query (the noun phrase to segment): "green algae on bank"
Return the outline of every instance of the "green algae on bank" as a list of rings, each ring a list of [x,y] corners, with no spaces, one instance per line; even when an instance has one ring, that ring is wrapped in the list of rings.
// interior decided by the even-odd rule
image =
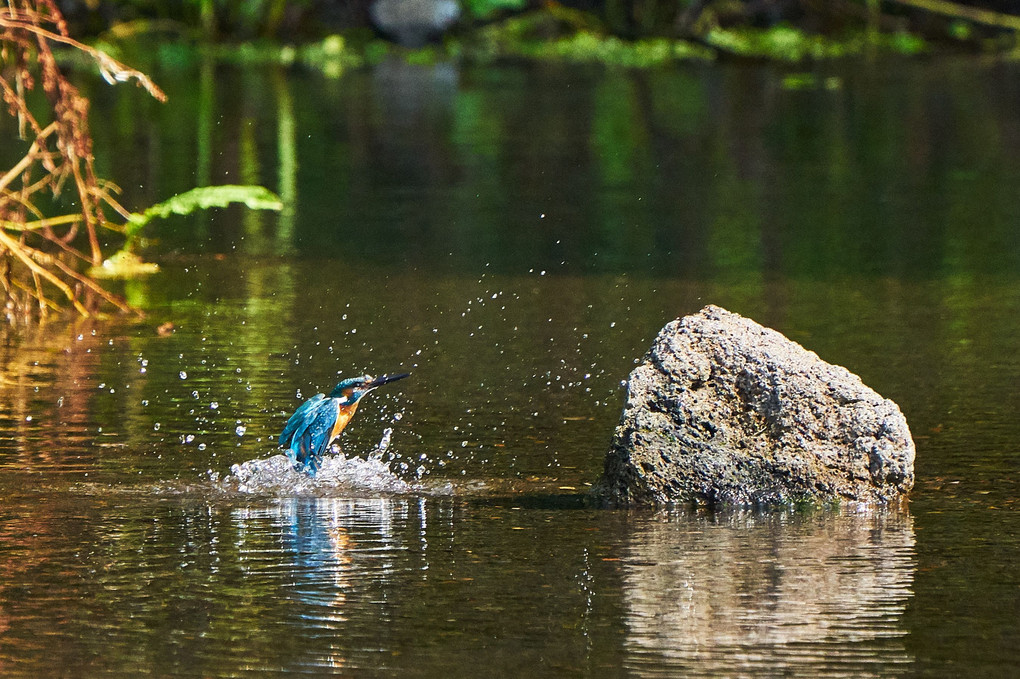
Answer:
[[[883,35],[876,38],[861,33],[842,39],[807,34],[788,26],[768,29],[714,29],[701,41],[664,38],[629,40],[588,30],[581,30],[551,37],[531,37],[512,19],[465,39],[450,38],[443,43],[412,49],[400,47],[378,39],[364,42],[333,35],[322,41],[299,46],[250,43],[204,47],[200,49],[220,61],[245,65],[265,64],[300,65],[336,77],[348,70],[374,64],[392,56],[410,63],[433,63],[447,59],[485,63],[506,59],[536,61],[597,64],[630,68],[646,68],[683,61],[710,61],[731,57],[793,63],[856,56],[871,50],[910,55],[919,54],[928,48],[921,38],[908,34]]]
[[[927,50],[927,45],[921,37],[907,33],[874,33],[856,32],[839,39],[808,33],[788,25],[781,25],[765,29],[713,29],[703,37],[707,44],[724,54],[770,60],[793,62],[838,58],[861,54],[870,48],[896,54],[915,55]]]
[[[309,68],[335,78],[350,70],[377,63],[392,57],[414,64],[431,63],[450,59],[478,63],[513,60],[598,64],[629,68],[646,68],[684,61],[709,61],[732,58],[794,63],[850,57],[877,52],[915,56],[930,49],[922,37],[908,32],[885,33],[861,30],[835,37],[809,33],[786,23],[768,28],[716,27],[691,38],[647,37],[630,40],[609,33],[596,18],[581,12],[556,8],[518,14],[490,24],[448,35],[443,41],[412,49],[394,45],[361,28],[328,36],[318,41],[299,44],[283,44],[267,41],[189,45],[185,42],[158,45],[158,55],[179,62],[191,59],[182,52],[214,57],[217,61],[242,65],[274,64]],[[102,48],[110,53],[135,52],[129,40],[101,41]],[[134,35],[132,39],[147,42],[143,36]]]

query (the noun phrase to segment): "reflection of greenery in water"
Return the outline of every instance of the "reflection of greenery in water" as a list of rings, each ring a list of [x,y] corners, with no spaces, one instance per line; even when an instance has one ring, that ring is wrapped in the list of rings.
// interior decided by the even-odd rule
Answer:
[[[583,70],[568,78],[560,68],[459,73],[450,66],[391,66],[386,77],[355,73],[334,87],[310,75],[282,88],[279,75],[251,74],[237,80],[231,69],[217,69],[217,91],[194,100],[191,75],[169,73],[168,87],[179,110],[199,103],[197,116],[172,115],[158,134],[145,122],[152,104],[122,118],[120,134],[97,143],[114,157],[126,156],[117,139],[147,138],[156,158],[166,158],[166,172],[146,186],[125,185],[129,205],[188,189],[195,172],[224,181],[253,181],[294,197],[297,185],[312,195],[283,221],[253,214],[243,241],[229,220],[214,235],[217,250],[355,252],[371,260],[397,257],[464,267],[478,261],[505,268],[521,263],[603,269],[750,275],[775,272],[816,277],[836,273],[935,275],[947,268],[1010,270],[1020,259],[1009,225],[1015,202],[993,178],[996,166],[1009,175],[997,113],[1006,104],[973,91],[974,68],[943,63],[926,71],[917,66],[841,75],[842,89],[786,89],[770,71],[739,69],[669,73],[616,73],[605,79]],[[201,222],[175,222],[157,234],[169,245],[187,248],[190,238],[204,239]],[[964,89],[970,107],[980,106],[992,123],[974,124],[975,116],[940,93],[949,81]],[[201,140],[195,159],[177,151],[197,147],[189,140]],[[915,74],[926,86],[899,86]],[[212,83],[208,67],[199,82]]]

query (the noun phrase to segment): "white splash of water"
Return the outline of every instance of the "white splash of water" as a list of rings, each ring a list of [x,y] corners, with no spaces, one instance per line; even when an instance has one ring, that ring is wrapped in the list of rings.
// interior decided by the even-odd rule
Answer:
[[[367,459],[336,454],[325,457],[315,476],[294,469],[293,462],[284,455],[277,455],[264,459],[255,459],[233,465],[228,475],[214,481],[220,490],[231,493],[282,496],[326,496],[352,492],[387,493],[408,493],[416,491],[413,486],[395,475],[387,464],[378,459]]]
[[[393,428],[385,428],[381,438],[375,449],[369,454],[369,459],[374,460],[380,460],[386,452],[389,447],[393,431]]]

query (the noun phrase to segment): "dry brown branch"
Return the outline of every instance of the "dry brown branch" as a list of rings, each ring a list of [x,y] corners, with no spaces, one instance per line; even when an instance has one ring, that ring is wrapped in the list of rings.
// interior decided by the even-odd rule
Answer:
[[[127,82],[133,79],[137,81],[138,85],[144,87],[153,97],[162,102],[166,102],[166,95],[148,76],[117,61],[105,53],[77,41],[67,36],[51,32],[31,23],[20,21],[13,17],[8,17],[5,23],[5,11],[0,8],[0,26],[23,30],[46,40],[61,43],[82,51],[96,61],[101,75],[107,83]]]
[[[972,22],[1015,31],[1020,31],[1020,17],[1015,15],[943,0],[892,0],[899,4],[906,5],[955,18],[964,19]]]
[[[111,227],[103,213],[106,207],[125,217],[130,213],[113,198],[117,186],[96,177],[88,121],[89,103],[61,72],[52,50],[53,44],[74,49],[92,58],[103,78],[112,83],[134,81],[161,102],[167,97],[146,75],[72,38],[54,0],[4,0],[0,13],[0,93],[7,112],[18,120],[18,129],[27,146],[24,156],[0,177],[0,274],[8,299],[8,318],[13,304],[26,314],[33,299],[42,314],[56,305],[46,296],[54,289],[80,313],[88,316],[101,299],[124,311],[128,305],[62,259],[47,254],[52,251],[61,252],[71,260],[98,266],[103,258],[98,230]],[[43,195],[55,196],[70,189],[79,212],[66,215],[45,215],[41,209]],[[27,104],[27,93],[39,88],[49,101],[51,120],[40,119]]]
[[[71,288],[58,277],[41,264],[36,262],[35,259],[40,259],[47,264],[52,264],[52,260],[39,251],[25,246],[12,239],[0,229],[0,245],[10,252],[26,266],[30,271],[35,283],[35,292],[34,297],[43,305],[46,301],[46,296],[41,284],[44,279],[62,292],[80,314],[87,317],[91,314],[80,302]]]

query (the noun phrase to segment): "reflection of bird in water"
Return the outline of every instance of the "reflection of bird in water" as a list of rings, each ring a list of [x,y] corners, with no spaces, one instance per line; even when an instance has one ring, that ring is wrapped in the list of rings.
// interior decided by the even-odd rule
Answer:
[[[295,463],[295,468],[304,470],[314,475],[325,452],[331,443],[343,430],[352,419],[360,399],[378,386],[407,377],[408,373],[373,377],[369,375],[341,380],[328,396],[319,393],[300,406],[290,418],[280,436],[279,444],[288,448],[287,454]]]

